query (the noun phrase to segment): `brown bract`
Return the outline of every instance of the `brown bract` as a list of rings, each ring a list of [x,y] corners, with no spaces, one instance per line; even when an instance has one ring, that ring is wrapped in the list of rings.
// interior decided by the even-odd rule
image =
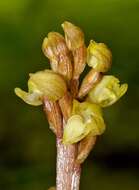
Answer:
[[[71,114],[72,108],[72,97],[70,93],[68,92],[59,100],[59,104],[65,121],[66,123]]]
[[[71,93],[73,98],[76,98],[77,97],[79,84],[79,79],[73,79],[71,80],[70,89]]]
[[[94,86],[101,80],[102,76],[102,74],[98,72],[93,69],[91,69],[88,73],[83,80],[81,84],[81,86],[79,90],[78,97],[80,99],[86,95],[88,94],[88,93],[93,87]]]
[[[86,65],[86,59],[87,53],[85,45],[83,45],[73,51],[74,66],[73,73],[73,79],[79,79],[81,73],[83,72]]]
[[[61,111],[59,106],[58,102],[53,102],[48,100],[47,97],[44,97],[43,104],[44,102],[44,110],[46,114],[50,127],[50,128],[56,135],[56,136],[60,138],[61,136],[62,138],[62,130],[63,124]]]
[[[83,163],[88,156],[91,151],[93,148],[96,142],[97,137],[90,134],[91,135],[89,135],[80,142],[79,141],[78,150],[78,154],[77,159],[76,161],[81,164],[82,163]]]

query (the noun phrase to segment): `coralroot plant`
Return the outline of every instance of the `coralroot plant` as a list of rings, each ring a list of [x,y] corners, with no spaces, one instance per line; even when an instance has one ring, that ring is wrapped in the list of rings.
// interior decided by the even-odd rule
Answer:
[[[105,130],[106,128],[103,117],[102,109],[115,103],[120,97],[124,95],[128,88],[127,84],[119,84],[120,80],[111,75],[105,75],[111,66],[112,62],[112,53],[104,43],[98,43],[92,40],[91,40],[87,49],[84,40],[84,35],[81,29],[71,23],[66,21],[62,25],[65,34],[65,38],[60,34],[56,32],[50,32],[43,42],[42,47],[43,54],[49,59],[51,69],[44,70],[29,74],[28,87],[28,93],[19,88],[15,88],[16,95],[29,104],[35,106],[43,105],[49,124],[50,128],[56,136],[57,153],[56,188],[58,190],[79,190],[81,166],[96,143],[97,136],[101,135]],[[90,66],[90,70],[79,85],[79,79],[86,65]]]

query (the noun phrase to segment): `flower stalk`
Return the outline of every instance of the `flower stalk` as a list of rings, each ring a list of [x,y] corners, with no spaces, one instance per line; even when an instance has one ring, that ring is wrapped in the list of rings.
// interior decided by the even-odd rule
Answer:
[[[65,145],[62,143],[62,139],[58,138],[57,139],[57,170],[56,185],[56,189],[59,190],[64,190],[62,189],[69,190],[79,190],[80,181],[81,167],[80,163],[78,163],[76,162],[77,152],[77,145],[73,144],[69,145]]]

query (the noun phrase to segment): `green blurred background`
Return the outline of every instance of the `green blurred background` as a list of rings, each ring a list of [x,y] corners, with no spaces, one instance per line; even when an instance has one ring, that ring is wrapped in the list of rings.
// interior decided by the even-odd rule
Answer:
[[[96,189],[119,190],[139,190],[139,127],[138,123],[139,103],[139,39],[139,0],[52,0],[5,0],[0,2],[0,190],[46,190],[51,186],[55,184],[55,158],[56,154],[55,141],[55,137],[48,128],[48,124],[42,111],[42,107],[37,108],[26,105],[20,99],[16,97],[13,91],[14,87],[19,86],[26,89],[26,85],[28,77],[28,73],[44,69],[49,67],[48,61],[43,55],[41,48],[42,41],[49,31],[57,31],[62,32],[60,25],[65,20],[71,21],[82,28],[85,33],[87,45],[91,37],[99,42],[104,42],[112,49],[113,55],[113,66],[110,73],[120,78],[122,82],[128,82],[129,86],[128,93],[117,103],[104,111],[105,119],[107,126],[107,130],[103,136],[99,140],[94,150],[90,155],[83,167],[81,185],[81,190],[89,189],[90,190]]]

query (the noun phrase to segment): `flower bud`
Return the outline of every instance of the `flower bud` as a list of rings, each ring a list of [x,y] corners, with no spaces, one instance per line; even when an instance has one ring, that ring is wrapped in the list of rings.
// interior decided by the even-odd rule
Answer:
[[[84,35],[81,29],[73,24],[69,22],[65,21],[62,25],[63,31],[64,29],[65,35],[66,43],[69,49],[69,50],[73,51],[84,45]]]
[[[112,60],[112,56],[111,52],[108,48],[104,43],[96,43],[96,42],[91,40],[89,45],[87,49],[87,64],[91,67],[95,69],[96,71],[100,72],[104,72],[108,71],[111,66]]]
[[[101,75],[101,74],[93,69],[91,69],[87,75],[85,77],[82,82],[80,89],[79,88],[78,98],[81,98],[88,94],[88,93],[100,80],[102,76]]]
[[[70,52],[67,47],[66,44],[65,40],[63,36],[56,32],[51,32],[48,34],[48,38],[45,38],[42,45],[42,49],[46,57],[48,57],[50,60],[51,67],[53,71],[57,72],[62,75],[63,75],[65,79],[69,81],[72,77],[72,71],[71,56]]]
[[[113,76],[109,75],[105,75],[99,83],[90,91],[89,96],[89,100],[94,103],[98,104],[102,107],[106,107],[111,105],[115,103],[121,97],[126,93],[128,86],[126,83],[121,85],[118,83],[120,83],[119,79]]]
[[[78,101],[74,100],[73,103],[72,115],[68,120],[66,125],[64,129],[63,142],[66,144],[70,144],[75,143],[80,141],[84,138],[89,134],[92,134],[93,136],[100,135],[104,132],[105,128],[104,120],[103,119],[101,109],[98,105],[87,102],[79,103]]]
[[[22,90],[19,88],[15,88],[15,92],[17,96],[18,96],[22,99],[27,103],[31,105],[37,106],[42,104],[42,100],[45,95],[48,99],[48,100],[55,101],[59,99],[65,94],[67,89],[66,86],[64,79],[58,74],[50,70],[43,70],[45,71],[40,71],[33,74],[30,74],[30,77],[28,81],[28,92],[26,92]]]
[[[79,79],[80,74],[82,73],[85,67],[86,63],[86,58],[87,54],[85,45],[84,40],[84,35],[81,29],[78,27],[67,21],[63,23],[62,26],[64,30],[65,34],[66,43],[70,51],[71,50],[72,52],[74,61],[73,76],[72,78],[75,79]]]
[[[56,51],[54,44],[52,43],[52,39],[51,41],[49,37],[49,39],[46,37],[45,37],[42,44],[42,50],[45,56],[50,60],[51,68],[54,72],[57,72],[58,68],[58,62],[57,55],[55,51]]]

